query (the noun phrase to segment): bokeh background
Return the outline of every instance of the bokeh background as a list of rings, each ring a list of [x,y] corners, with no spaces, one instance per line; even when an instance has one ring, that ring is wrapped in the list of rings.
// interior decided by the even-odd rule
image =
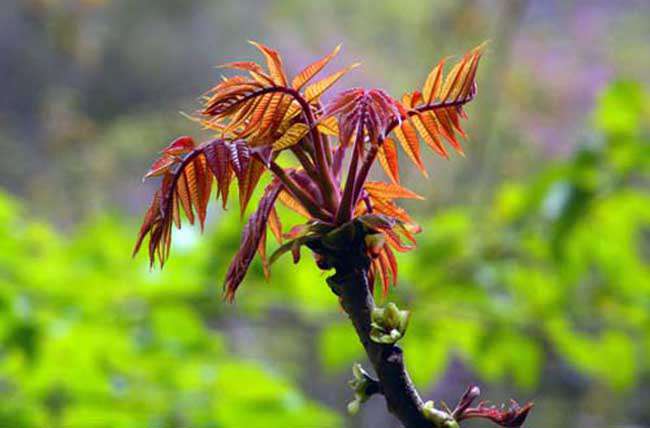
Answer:
[[[206,137],[178,111],[194,112],[198,97],[218,79],[217,63],[259,57],[246,40],[257,40],[281,50],[290,73],[343,42],[344,50],[332,68],[361,59],[363,66],[337,85],[383,86],[396,96],[421,85],[432,66],[444,55],[457,55],[487,39],[491,42],[479,72],[479,97],[469,108],[467,156],[444,161],[428,154],[429,181],[401,159],[403,181],[428,199],[408,206],[423,227],[418,250],[400,257],[400,284],[387,297],[413,310],[412,324],[403,343],[413,377],[426,399],[443,399],[452,405],[468,383],[480,383],[486,397],[498,402],[512,397],[537,403],[529,427],[650,427],[650,54],[650,3],[646,0],[374,0],[356,1],[2,0],[0,20],[0,428],[263,428],[398,427],[379,397],[372,400],[353,419],[345,414],[351,363],[365,360],[342,311],[308,256],[296,267],[287,259],[275,265],[269,285],[255,263],[233,306],[219,299],[223,273],[239,243],[240,220],[236,209],[211,211],[206,234],[188,227],[176,234],[172,259],[163,271],[149,271],[145,257],[129,258],[138,224],[154,185],[140,179],[159,149],[178,134]]]

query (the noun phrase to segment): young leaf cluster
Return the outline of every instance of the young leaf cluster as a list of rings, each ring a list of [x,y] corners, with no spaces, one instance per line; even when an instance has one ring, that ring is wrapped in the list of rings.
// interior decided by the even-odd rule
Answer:
[[[204,95],[202,108],[195,120],[211,135],[205,142],[197,143],[189,136],[179,137],[165,148],[144,177],[160,176],[160,184],[146,213],[135,247],[135,254],[147,239],[151,265],[157,260],[161,266],[169,256],[173,224],[180,228],[183,215],[191,225],[197,221],[203,227],[212,190],[226,208],[231,185],[236,182],[242,216],[263,174],[271,174],[273,178],[244,227],[241,247],[233,259],[224,283],[225,295],[231,301],[256,253],[261,256],[267,273],[269,265],[266,259],[266,235],[269,228],[279,243],[290,239],[271,260],[290,250],[297,262],[300,246],[355,219],[361,219],[371,232],[366,242],[371,259],[371,287],[377,277],[385,290],[396,282],[398,270],[394,251],[407,251],[414,247],[418,227],[405,210],[396,204],[396,199],[421,197],[400,185],[397,147],[401,146],[410,160],[426,175],[420,153],[420,139],[440,156],[449,157],[443,141],[462,154],[459,137],[466,137],[459,121],[467,117],[463,109],[476,95],[476,72],[483,50],[483,45],[469,51],[445,74],[443,60],[434,67],[420,91],[408,92],[399,101],[381,89],[352,88],[335,95],[329,104],[323,106],[321,98],[339,79],[359,64],[354,64],[321,78],[315,78],[339,52],[340,46],[324,57],[308,65],[291,79],[285,73],[283,61],[278,52],[260,43],[251,42],[264,57],[265,66],[249,61],[230,62],[221,67],[237,73],[224,78]],[[275,206],[279,202],[307,218],[307,224],[284,231]],[[370,170],[378,161],[389,178],[388,182],[368,180]],[[277,158],[284,151],[291,152],[300,166],[295,168],[282,167]]]

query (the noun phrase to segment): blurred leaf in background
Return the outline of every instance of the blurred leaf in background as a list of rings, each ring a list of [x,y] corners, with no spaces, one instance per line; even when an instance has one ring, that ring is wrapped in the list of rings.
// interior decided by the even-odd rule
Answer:
[[[306,399],[292,383],[256,362],[233,357],[228,353],[222,334],[208,328],[197,301],[218,298],[205,295],[205,282],[213,280],[202,275],[210,261],[200,255],[206,248],[194,248],[191,253],[178,254],[179,261],[164,275],[149,272],[145,264],[133,262],[128,257],[133,232],[120,219],[107,217],[83,226],[70,238],[61,237],[45,224],[26,218],[20,205],[5,195],[0,198],[0,383],[0,427],[186,427],[264,427],[271,421],[278,426],[338,427],[340,420],[336,414]]]

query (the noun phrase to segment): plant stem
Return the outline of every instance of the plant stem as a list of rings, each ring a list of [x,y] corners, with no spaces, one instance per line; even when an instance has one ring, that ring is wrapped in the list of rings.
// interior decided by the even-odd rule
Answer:
[[[365,252],[364,235],[363,227],[356,223],[350,223],[347,235],[351,238],[344,238],[336,244],[336,249],[327,248],[321,244],[310,247],[318,253],[324,254],[330,265],[335,268],[336,273],[327,279],[328,284],[332,290],[340,299],[341,305],[349,317],[376,373],[381,391],[386,400],[388,410],[398,418],[405,428],[437,428],[435,423],[425,418],[422,409],[423,403],[405,367],[403,352],[397,345],[375,343],[370,339],[371,321],[371,313],[376,304],[368,284],[370,261]],[[343,225],[341,229],[348,227]]]
[[[329,166],[331,167],[332,163],[332,151],[328,136],[323,134],[322,135],[323,144],[326,155],[326,159]]]
[[[410,378],[404,364],[403,351],[398,346],[374,343],[370,338],[371,313],[374,306],[374,299],[368,288],[368,266],[358,266],[347,269],[337,269],[337,273],[328,279],[329,285],[341,299],[341,303],[353,324],[358,336],[375,371],[390,412],[396,416],[406,428],[431,428],[434,424],[429,420],[425,418],[422,411],[423,403]]]
[[[373,144],[367,152],[361,167],[358,174],[355,185],[355,190],[354,195],[352,201],[352,207],[356,207],[357,201],[358,201],[365,182],[368,176],[371,167],[378,153],[379,145],[375,145]],[[381,142],[378,144],[382,144]]]
[[[346,180],[344,191],[336,217],[336,224],[340,225],[350,220],[353,212],[354,206],[352,205],[355,192],[355,185],[356,181],[359,158],[363,148],[363,126],[359,125],[355,139],[355,143],[352,151],[352,155]],[[359,122],[361,125],[364,121],[364,117],[365,113],[363,113]]]
[[[312,180],[318,185],[319,181],[319,177],[317,172],[313,164],[304,150],[305,149],[299,146],[295,145],[289,149],[296,157],[301,165],[307,173]]]
[[[321,181],[323,196],[330,210],[335,211],[338,205],[338,200],[339,194],[337,189],[327,161],[327,157],[321,135],[317,129],[314,117],[309,104],[298,91],[289,88],[285,88],[288,93],[300,104],[304,116],[311,133],[315,149],[316,165],[318,171],[323,178]]]

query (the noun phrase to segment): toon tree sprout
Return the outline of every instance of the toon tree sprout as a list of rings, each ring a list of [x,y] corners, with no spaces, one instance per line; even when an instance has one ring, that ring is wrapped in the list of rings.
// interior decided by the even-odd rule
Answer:
[[[250,61],[233,62],[221,66],[239,73],[221,81],[204,95],[201,113],[193,119],[213,135],[201,144],[186,135],[173,140],[144,177],[160,177],[160,184],[146,213],[133,253],[137,253],[146,239],[151,266],[157,261],[161,267],[169,256],[173,224],[180,228],[182,212],[189,223],[204,225],[207,206],[213,189],[226,207],[232,181],[237,181],[240,210],[244,212],[263,173],[273,175],[243,230],[240,249],[234,256],[224,282],[224,299],[232,301],[256,253],[261,257],[265,272],[282,255],[290,252],[297,263],[301,247],[308,247],[320,269],[336,271],[326,281],[350,318],[377,376],[373,378],[357,364],[353,369],[354,400],[347,407],[352,414],[372,395],[384,395],[388,409],[408,428],[440,427],[453,428],[467,418],[485,418],[505,427],[521,427],[533,404],[520,405],[513,400],[509,406],[488,406],[483,402],[473,405],[480,392],[477,386],[470,386],[453,409],[422,401],[405,368],[402,350],[396,344],[406,333],[410,314],[391,303],[379,308],[374,303],[374,283],[380,283],[384,294],[397,280],[398,267],[394,253],[414,249],[419,228],[406,211],[394,203],[397,198],[422,198],[400,185],[397,152],[398,144],[420,172],[426,176],[420,153],[420,139],[441,157],[449,157],[445,142],[462,155],[459,137],[466,137],[460,122],[467,117],[463,109],[477,94],[475,78],[484,44],[469,51],[445,73],[445,60],[440,61],[428,76],[421,91],[408,92],[398,101],[381,89],[352,88],[336,94],[326,106],[319,101],[322,95],[358,64],[351,65],[310,84],[341,47],[309,65],[290,80],[285,73],[279,52],[261,44],[251,42],[264,56],[267,68]],[[275,207],[277,201],[308,219],[285,233]],[[368,181],[369,172],[377,160],[389,178],[390,182]],[[291,151],[299,167],[283,167],[276,161],[281,152]],[[267,229],[281,245],[270,257],[266,258]]]

